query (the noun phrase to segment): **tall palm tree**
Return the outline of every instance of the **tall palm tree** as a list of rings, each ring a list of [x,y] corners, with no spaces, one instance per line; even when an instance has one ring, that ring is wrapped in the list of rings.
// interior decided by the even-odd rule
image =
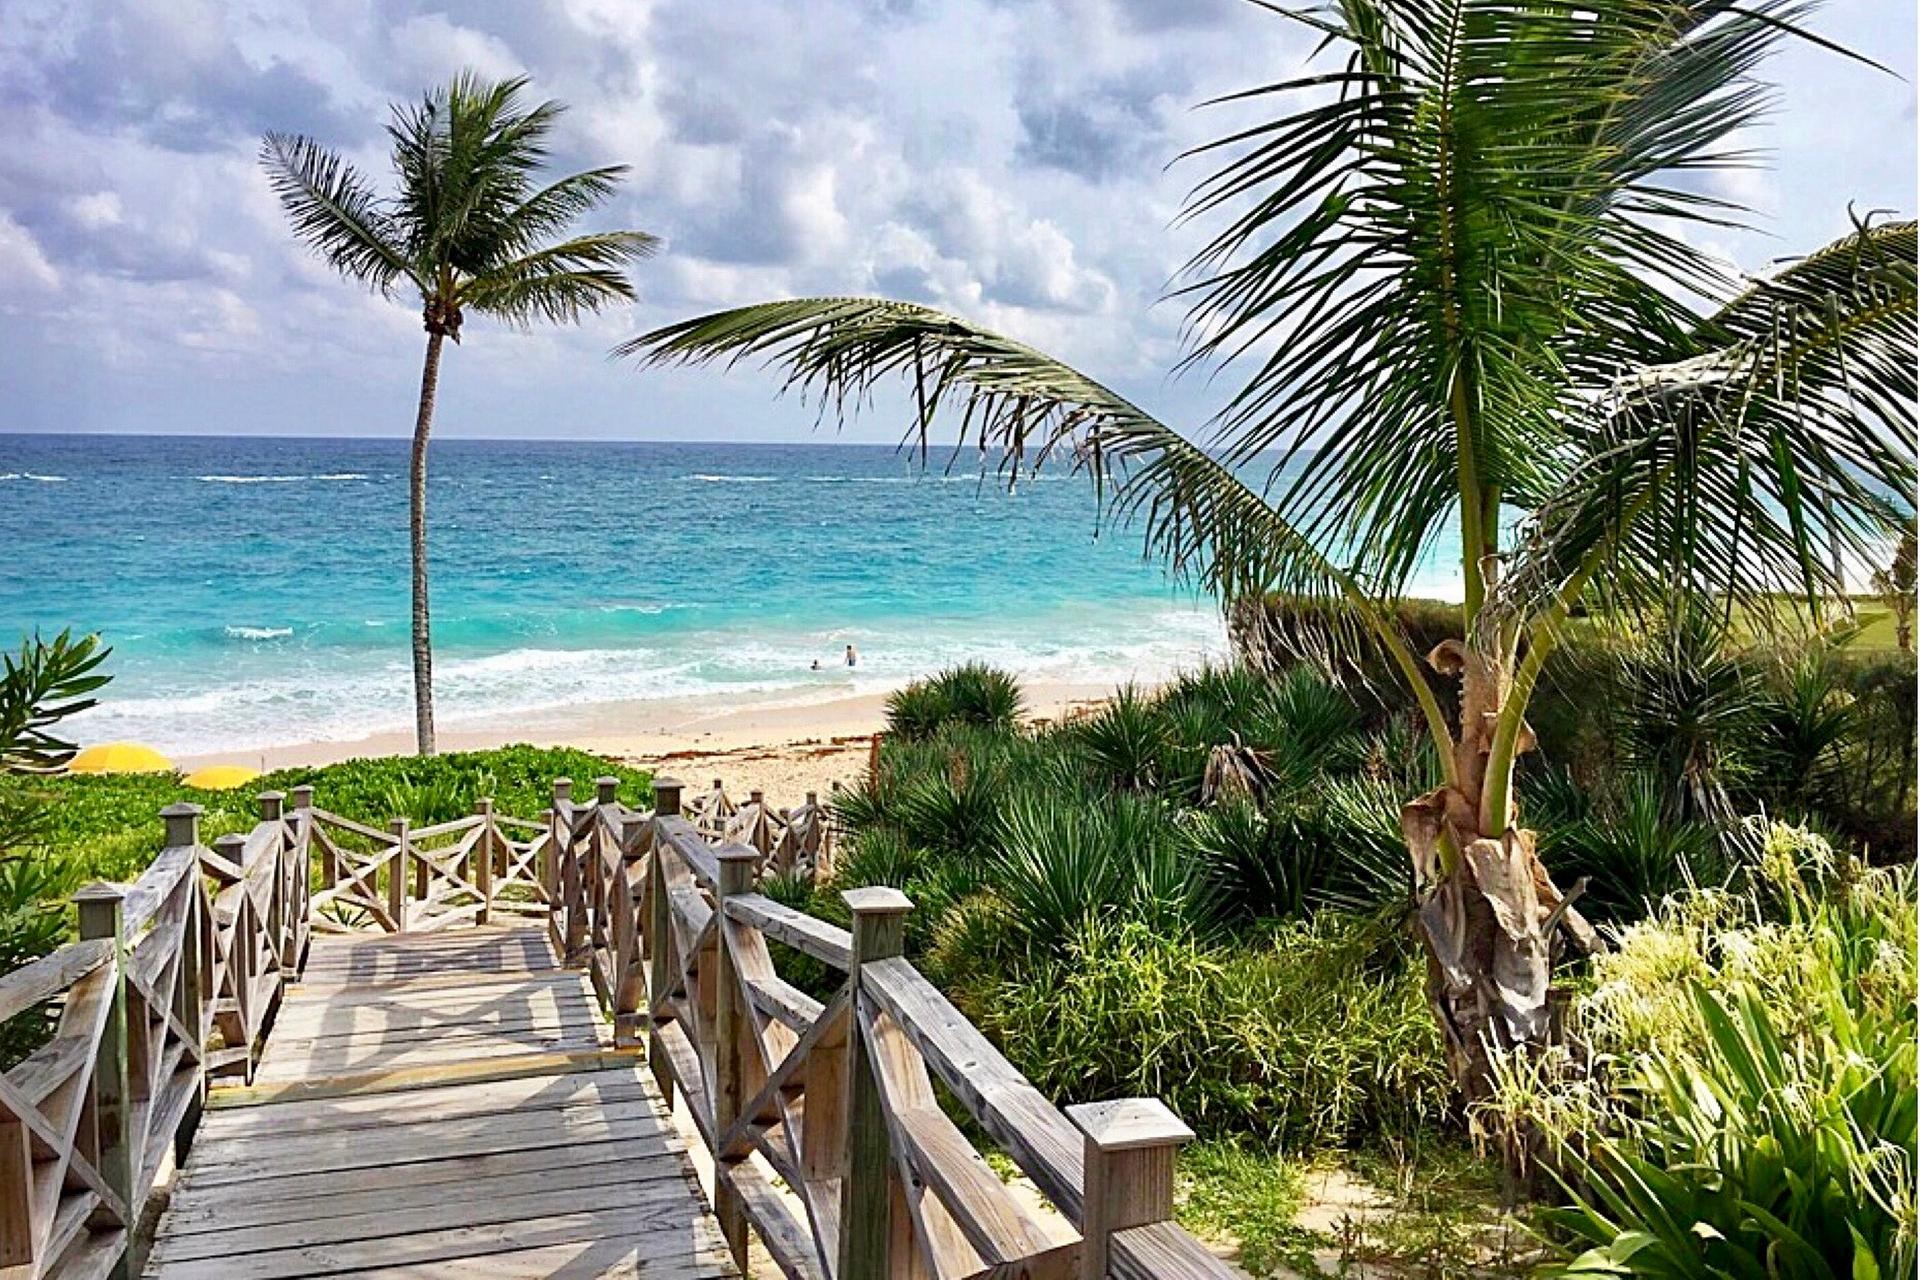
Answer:
[[[1244,363],[1251,371],[1198,444],[1093,379],[1026,345],[922,306],[856,297],[774,302],[696,318],[641,337],[622,350],[658,362],[765,360],[845,414],[883,377],[903,375],[916,397],[916,439],[943,405],[964,408],[960,434],[1014,473],[1063,454],[1094,477],[1111,508],[1143,522],[1150,545],[1228,600],[1272,593],[1343,605],[1339,644],[1382,648],[1416,697],[1446,780],[1404,806],[1403,828],[1421,892],[1416,922],[1429,956],[1429,994],[1457,1081],[1471,1098],[1488,1086],[1491,1054],[1548,1041],[1550,955],[1561,930],[1588,939],[1577,909],[1542,867],[1514,799],[1515,758],[1531,746],[1525,707],[1573,612],[1622,620],[1704,599],[1722,623],[1788,588],[1810,610],[1833,581],[1830,542],[1862,555],[1900,518],[1886,494],[1911,494],[1915,476],[1915,224],[1871,225],[1744,288],[1680,237],[1682,228],[1741,216],[1693,175],[1742,160],[1735,144],[1768,100],[1749,75],[1806,8],[1790,0],[1582,0],[1579,5],[1508,0],[1344,0],[1303,16],[1338,60],[1234,97],[1284,104],[1275,118],[1199,149],[1223,159],[1191,196],[1191,214],[1224,219],[1179,291],[1190,301],[1190,360]],[[1417,655],[1395,616],[1416,567],[1450,525],[1459,540],[1464,638]],[[1450,718],[1422,662],[1461,692]]]
[[[478,311],[524,329],[537,321],[567,323],[635,295],[622,269],[656,251],[657,238],[641,231],[611,231],[554,239],[611,197],[627,167],[607,165],[542,183],[550,132],[565,108],[553,101],[524,105],[525,78],[489,82],[464,72],[415,103],[395,106],[387,129],[397,189],[385,197],[337,153],[308,137],[270,132],[263,141],[260,159],[299,239],[343,274],[389,297],[417,290],[428,337],[412,446],[410,473],[410,536],[412,575],[412,639],[417,745],[421,755],[435,752],[426,530],[426,457],[445,338],[458,343],[465,313]]]

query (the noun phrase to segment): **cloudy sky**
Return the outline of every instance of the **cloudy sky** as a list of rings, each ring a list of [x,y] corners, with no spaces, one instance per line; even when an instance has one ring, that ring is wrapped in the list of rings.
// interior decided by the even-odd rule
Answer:
[[[1180,422],[1196,421],[1218,402],[1202,378],[1167,382],[1180,314],[1157,298],[1195,240],[1169,226],[1198,168],[1166,161],[1234,121],[1193,103],[1295,71],[1311,46],[1302,29],[1236,0],[330,0],[0,0],[0,430],[402,435],[410,428],[423,337],[414,307],[368,297],[298,250],[254,162],[259,135],[270,128],[314,134],[384,176],[381,129],[388,105],[461,68],[532,75],[537,91],[573,104],[560,138],[565,163],[628,163],[632,177],[602,223],[657,232],[669,250],[639,270],[640,305],[567,333],[514,334],[476,321],[443,369],[443,435],[807,440],[812,414],[774,399],[772,378],[693,372],[639,374],[603,356],[618,339],[700,310],[790,294],[881,293],[927,301],[1007,330],[1083,365]],[[1915,7],[1911,0],[1833,0],[1816,27],[1898,72],[1889,76],[1807,46],[1789,50],[1767,69],[1784,87],[1769,131],[1770,170],[1721,180],[1758,210],[1770,234],[1723,235],[1710,246],[1749,270],[1846,230],[1846,202],[1913,213],[1915,201]],[[895,440],[897,422],[865,421],[847,438]]]

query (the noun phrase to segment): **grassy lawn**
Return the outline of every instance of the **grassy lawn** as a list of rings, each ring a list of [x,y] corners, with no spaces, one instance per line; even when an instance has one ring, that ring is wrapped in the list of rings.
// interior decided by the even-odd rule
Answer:
[[[584,752],[516,745],[489,751],[453,753],[428,758],[394,757],[349,760],[331,766],[282,769],[236,791],[202,791],[184,786],[177,775],[80,775],[0,778],[0,789],[10,793],[40,792],[51,800],[43,844],[69,891],[90,880],[131,881],[159,851],[161,842],[160,808],[181,800],[202,805],[202,841],[253,827],[259,792],[312,785],[318,806],[367,824],[384,825],[391,816],[408,816],[418,825],[449,820],[472,812],[476,798],[492,796],[500,813],[527,818],[537,817],[550,803],[552,779],[564,776],[576,781],[576,795],[589,792],[593,778],[607,774],[622,778],[622,797],[635,806],[647,803],[650,775]]]

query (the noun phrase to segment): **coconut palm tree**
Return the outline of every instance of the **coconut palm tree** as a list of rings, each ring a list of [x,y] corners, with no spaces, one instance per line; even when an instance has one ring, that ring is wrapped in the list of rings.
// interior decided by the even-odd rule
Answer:
[[[435,752],[425,502],[427,455],[444,340],[458,342],[467,312],[490,315],[522,329],[540,320],[559,325],[635,296],[623,269],[656,251],[657,238],[640,231],[609,231],[555,239],[612,196],[626,166],[603,166],[543,183],[549,136],[564,107],[552,101],[526,106],[524,77],[492,82],[464,73],[412,104],[396,105],[387,129],[397,190],[383,196],[339,154],[308,137],[275,133],[265,136],[259,157],[299,239],[347,277],[390,297],[418,291],[427,341],[410,463],[410,536],[412,575],[412,641],[417,743],[421,755]]]
[[[1744,287],[1681,236],[1741,215],[1695,175],[1743,159],[1737,145],[1768,99],[1749,75],[1806,7],[1788,0],[1584,0],[1577,5],[1491,0],[1343,0],[1309,14],[1274,12],[1318,29],[1322,62],[1234,97],[1280,105],[1274,118],[1200,149],[1221,159],[1190,199],[1191,215],[1222,220],[1179,290],[1190,304],[1190,360],[1244,365],[1251,371],[1198,444],[1097,381],[1024,344],[923,306],[859,297],[774,302],[689,319],[622,348],[651,362],[767,361],[843,415],[885,377],[904,377],[917,407],[908,436],[922,443],[942,407],[962,408],[960,435],[1014,474],[1061,455],[1092,475],[1111,508],[1143,523],[1150,546],[1230,600],[1271,593],[1340,606],[1339,645],[1378,645],[1416,697],[1446,781],[1404,805],[1403,828],[1420,889],[1417,925],[1429,957],[1429,992],[1457,1081],[1470,1097],[1484,1091],[1493,1052],[1535,1050],[1550,1038],[1549,973],[1556,938],[1588,930],[1540,863],[1515,801],[1515,758],[1530,747],[1527,700],[1574,612],[1619,620],[1709,599],[1722,620],[1787,588],[1809,609],[1832,583],[1828,541],[1862,552],[1895,520],[1886,494],[1910,494],[1915,476],[1915,224],[1872,225]],[[1394,618],[1416,566],[1450,526],[1460,544],[1464,637],[1418,655]],[[1460,684],[1457,715],[1450,716],[1424,667]]]

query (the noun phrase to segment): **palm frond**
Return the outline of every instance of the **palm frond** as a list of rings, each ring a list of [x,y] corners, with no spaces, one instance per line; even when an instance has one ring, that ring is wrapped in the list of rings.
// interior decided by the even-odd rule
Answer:
[[[65,629],[48,642],[37,635],[22,640],[17,654],[0,654],[0,772],[42,772],[62,767],[75,752],[75,745],[54,732],[59,723],[96,705],[97,699],[90,696],[111,680],[99,670],[111,651],[93,634],[77,637]]]
[[[568,324],[616,302],[633,300],[635,290],[620,268],[649,257],[658,249],[658,239],[643,232],[609,232],[578,237],[531,253],[463,283],[459,296],[463,305],[523,327],[536,319]]]
[[[1560,406],[1574,389],[1671,356],[1695,319],[1659,285],[1662,278],[1708,294],[1725,291],[1713,265],[1670,230],[1673,220],[1724,221],[1739,213],[1672,175],[1743,162],[1730,143],[1767,102],[1749,73],[1808,7],[1788,0],[1597,0],[1591,4],[1514,5],[1492,0],[1348,0],[1310,16],[1343,62],[1234,96],[1288,101],[1287,114],[1199,149],[1227,159],[1191,193],[1187,216],[1228,219],[1189,267],[1191,361],[1253,366],[1219,420],[1216,441],[1235,464],[1262,460],[1275,503],[1318,543],[1350,547],[1353,569],[1391,595],[1402,589],[1443,522],[1459,517],[1466,549],[1497,546],[1500,505],[1537,506],[1564,480]]]
[[[400,278],[413,278],[413,267],[389,212],[360,174],[335,152],[308,137],[269,132],[263,142],[259,158],[299,240],[351,279],[362,281],[385,294]]]
[[[1228,466],[1110,389],[1036,349],[943,313],[914,304],[867,298],[820,298],[762,304],[699,317],[640,336],[615,351],[654,364],[763,361],[786,369],[787,386],[818,398],[823,408],[845,419],[868,401],[881,381],[898,376],[912,389],[916,411],[907,442],[925,454],[936,415],[951,404],[960,414],[956,449],[972,448],[1010,482],[1054,460],[1088,473],[1110,510],[1125,518],[1140,517],[1152,548],[1228,596],[1273,589],[1316,599],[1338,599],[1357,588],[1348,575],[1267,506]]]
[[[1863,228],[1750,288],[1695,331],[1693,355],[1624,377],[1571,422],[1569,438],[1579,451],[1564,489],[1541,511],[1522,546],[1502,592],[1501,613],[1525,617],[1584,585],[1624,612],[1673,605],[1676,596],[1714,597],[1725,617],[1754,614],[1764,598],[1795,591],[1811,606],[1818,595],[1845,590],[1846,569],[1874,561],[1910,514],[1915,481],[1916,227],[1906,222]]]

